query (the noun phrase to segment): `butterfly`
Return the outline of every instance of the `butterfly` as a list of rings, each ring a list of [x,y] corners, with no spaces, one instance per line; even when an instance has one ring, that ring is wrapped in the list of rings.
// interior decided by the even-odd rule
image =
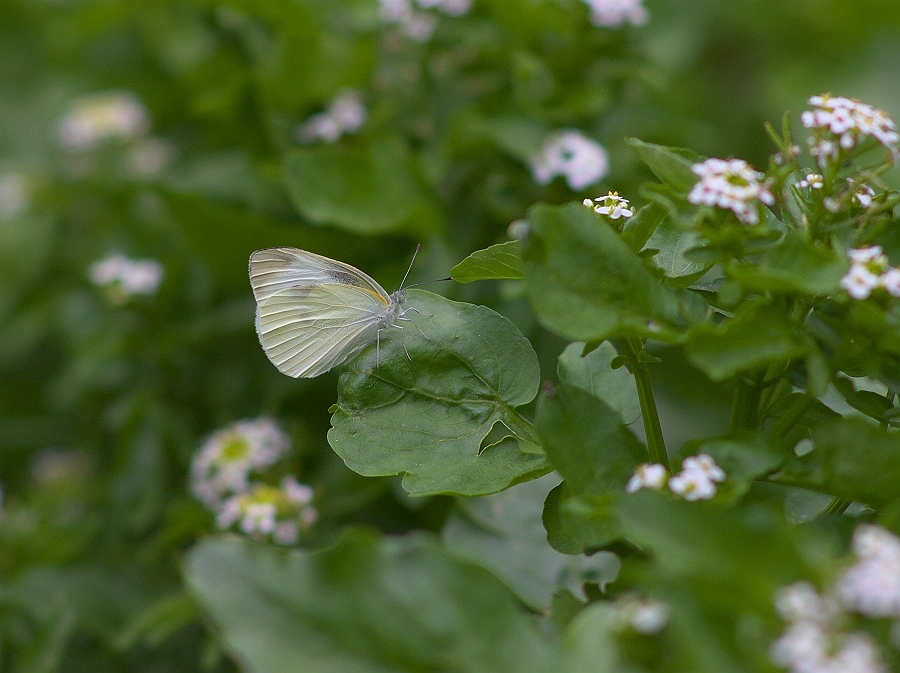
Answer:
[[[255,324],[260,343],[270,361],[283,373],[292,377],[315,377],[332,369],[360,352],[374,340],[380,348],[381,332],[396,325],[397,320],[403,320],[406,290],[402,288],[390,295],[370,276],[348,264],[296,248],[278,247],[255,251],[249,259],[249,275],[257,306]]]

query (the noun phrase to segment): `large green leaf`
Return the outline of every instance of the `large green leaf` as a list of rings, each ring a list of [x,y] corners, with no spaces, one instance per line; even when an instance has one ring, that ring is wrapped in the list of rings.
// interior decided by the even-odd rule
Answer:
[[[671,341],[676,341],[688,321],[698,319],[699,311],[688,295],[679,294],[654,277],[641,258],[632,252],[613,229],[589,210],[577,203],[561,207],[539,205],[531,209],[528,217],[532,230],[526,241],[524,264],[528,296],[540,321],[551,330],[571,340],[598,341],[617,336],[639,336]]]
[[[705,327],[698,331],[686,345],[686,353],[690,362],[716,381],[724,380],[740,372],[805,356],[810,351],[811,342],[789,319],[785,311],[775,306],[761,302],[750,304],[739,314],[716,327]]]
[[[813,428],[813,450],[802,457],[792,459],[775,479],[831,494],[849,500],[863,502],[876,506],[900,497],[900,435],[888,432],[865,420],[847,418],[825,422]]]
[[[451,493],[463,495],[480,495],[499,491],[515,483],[546,474],[551,467],[535,445],[537,438],[515,408],[534,400],[540,382],[537,358],[529,343],[510,321],[485,307],[451,301],[427,292],[414,290],[408,294],[414,323],[405,323],[403,331],[393,330],[381,339],[380,354],[375,344],[346,367],[340,378],[338,403],[333,407],[332,428],[328,434],[329,443],[351,469],[368,476],[404,474],[403,487],[412,494]]]
[[[550,493],[545,506],[544,520],[551,542],[562,551],[573,553],[607,544],[619,536],[618,528],[611,514],[612,503],[621,494],[636,464],[647,461],[647,451],[622,422],[620,415],[597,397],[577,387],[562,382],[557,389],[539,400],[536,423],[543,440],[544,449],[556,469],[566,479],[565,483]],[[605,508],[589,520],[579,520],[578,501],[585,496],[603,502]]]
[[[393,231],[406,231],[422,235],[435,232],[441,225],[441,216],[433,207],[434,200],[416,173],[412,160],[400,141],[388,137],[375,139],[370,145],[324,145],[293,150],[285,161],[285,179],[289,194],[297,211],[312,222],[336,226],[358,233],[372,234]]]
[[[559,482],[558,475],[546,475],[540,479],[516,486],[501,493],[479,498],[459,499],[457,510],[449,517],[442,530],[443,541],[460,555],[487,569],[500,578],[527,604],[535,610],[544,611],[549,607],[556,591],[563,586],[583,599],[582,583],[590,582],[604,586],[615,579],[620,566],[618,558],[609,552],[601,552],[588,557],[563,554],[548,545],[546,532],[542,523],[542,509],[548,490]]]
[[[669,220],[663,220],[655,230],[647,242],[647,247],[660,251],[654,256],[654,261],[662,269],[673,285],[683,287],[689,285],[702,276],[710,268],[711,264],[694,261],[687,258],[684,253],[693,248],[700,242],[700,235],[696,230],[683,228]]]
[[[467,283],[479,280],[502,279],[522,279],[521,242],[517,241],[509,241],[504,243],[491,246],[486,249],[474,252],[451,269],[451,276],[456,282]]]
[[[382,540],[373,532],[349,531],[335,546],[318,552],[290,552],[234,539],[210,539],[195,547],[186,558],[187,583],[213,619],[234,655],[255,673],[387,673],[434,671],[466,673],[543,673],[553,669],[554,650],[501,582],[484,570],[452,558],[429,535],[417,534]]]

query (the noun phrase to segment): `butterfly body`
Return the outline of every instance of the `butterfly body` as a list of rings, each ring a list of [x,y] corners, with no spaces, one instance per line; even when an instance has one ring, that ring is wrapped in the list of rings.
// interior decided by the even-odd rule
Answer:
[[[256,328],[260,343],[271,362],[282,372],[293,377],[315,377],[346,361],[380,338],[380,333],[394,326],[403,314],[402,305],[406,298],[406,290],[401,289],[390,295],[371,277],[348,264],[298,249],[285,247],[259,250],[251,254],[249,266],[250,279],[257,305]]]

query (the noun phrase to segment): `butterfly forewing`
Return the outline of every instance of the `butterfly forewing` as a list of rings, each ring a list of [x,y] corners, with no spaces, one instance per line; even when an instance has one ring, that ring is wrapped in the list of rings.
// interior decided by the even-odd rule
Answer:
[[[383,297],[385,303],[389,303],[389,296],[379,284],[366,274],[350,265],[299,249],[282,247],[259,250],[253,253],[250,258],[249,269],[250,279],[256,301],[261,302],[278,293],[289,288],[327,284],[348,285],[367,289]]]

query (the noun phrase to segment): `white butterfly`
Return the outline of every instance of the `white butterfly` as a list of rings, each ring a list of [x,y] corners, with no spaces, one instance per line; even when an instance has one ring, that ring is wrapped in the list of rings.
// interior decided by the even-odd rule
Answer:
[[[295,248],[282,247],[259,250],[250,255],[249,268],[250,280],[257,304],[256,329],[261,344],[270,361],[283,373],[293,377],[314,377],[326,372],[360,352],[374,340],[380,342],[380,332],[396,325],[397,320],[403,319],[402,305],[406,298],[406,289],[401,289],[390,295],[370,276],[348,264]]]

